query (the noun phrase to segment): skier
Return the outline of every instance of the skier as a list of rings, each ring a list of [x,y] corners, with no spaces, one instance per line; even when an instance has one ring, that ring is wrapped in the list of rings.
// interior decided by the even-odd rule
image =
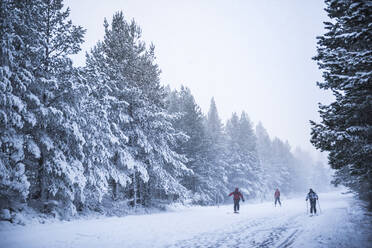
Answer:
[[[234,205],[234,213],[238,213],[239,209],[239,203],[241,197],[244,203],[244,201],[245,201],[243,196],[241,192],[240,193],[238,188],[235,188],[235,191],[230,193],[228,196],[229,196],[233,195]]]
[[[280,192],[278,188],[277,188],[274,194],[275,202],[275,208],[278,201],[280,206],[281,206],[280,196]]]
[[[317,211],[316,208],[316,202],[318,199],[318,195],[310,188],[309,192],[306,197],[306,201],[310,200],[310,212],[313,216],[313,212],[315,215]]]

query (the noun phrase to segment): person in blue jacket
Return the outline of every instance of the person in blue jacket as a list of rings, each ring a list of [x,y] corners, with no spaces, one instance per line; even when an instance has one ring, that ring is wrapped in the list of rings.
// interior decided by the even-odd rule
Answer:
[[[316,201],[319,199],[317,194],[310,188],[309,192],[306,197],[306,201],[310,200],[310,213],[312,214],[314,213],[315,215],[317,211],[316,208]]]

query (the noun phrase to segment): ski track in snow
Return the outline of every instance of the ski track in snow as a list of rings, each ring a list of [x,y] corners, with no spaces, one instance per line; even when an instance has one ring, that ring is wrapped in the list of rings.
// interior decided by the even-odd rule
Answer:
[[[15,226],[0,229],[0,247],[16,248],[68,248],[96,248],[154,247],[179,248],[214,248],[218,247],[247,248],[298,248],[348,248],[371,247],[372,216],[364,215],[350,195],[344,195],[339,192],[320,194],[321,213],[317,216],[309,217],[307,213],[304,198],[290,199],[283,199],[283,206],[275,208],[271,202],[255,204],[241,204],[241,214],[232,214],[232,205],[216,207],[193,207],[166,213],[121,217],[117,217],[59,222],[48,224],[32,224],[25,227]]]
[[[290,220],[286,220],[286,218],[263,218],[251,221],[252,222],[243,221],[231,227],[220,230],[213,233],[201,234],[190,240],[181,241],[178,243],[167,247],[170,248],[178,248],[195,247],[199,248],[210,247],[256,247],[260,248],[275,247],[281,248],[290,247],[290,246],[301,231],[299,231],[299,227],[296,223],[296,219],[300,216],[297,216]]]

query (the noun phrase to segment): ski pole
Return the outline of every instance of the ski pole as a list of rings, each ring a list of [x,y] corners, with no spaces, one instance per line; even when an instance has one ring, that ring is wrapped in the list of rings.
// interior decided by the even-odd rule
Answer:
[[[306,200],[307,213],[308,215],[308,202]]]
[[[322,213],[319,201],[319,198],[318,200],[318,204],[320,212],[321,213]]]

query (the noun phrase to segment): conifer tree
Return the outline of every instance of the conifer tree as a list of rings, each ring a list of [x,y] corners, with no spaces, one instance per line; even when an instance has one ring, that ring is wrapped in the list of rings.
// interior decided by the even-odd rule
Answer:
[[[372,209],[372,172],[371,168],[372,154],[372,104],[371,97],[372,93],[371,74],[372,63],[371,59],[372,53],[372,17],[371,13],[372,1],[368,0],[364,1],[346,1],[326,0],[326,10],[332,21],[325,22],[326,33],[318,38],[318,53],[314,60],[318,61],[319,68],[323,71],[323,82],[317,84],[321,89],[331,90],[335,97],[335,101],[328,105],[319,105],[319,112],[322,120],[320,124],[312,121],[312,134],[311,141],[316,148],[329,152],[329,162],[332,168],[336,170],[335,184],[343,184],[357,192],[361,198],[368,200]]]
[[[11,206],[20,201],[25,201],[29,194],[29,190],[30,182],[26,175],[26,163],[25,158],[28,151],[37,158],[39,154],[38,148],[35,145],[34,141],[23,133],[22,130],[26,125],[35,126],[35,118],[32,112],[28,109],[27,102],[38,102],[37,98],[27,94],[27,88],[32,80],[34,80],[28,57],[30,51],[27,45],[29,40],[28,35],[32,36],[33,32],[31,27],[27,25],[27,20],[30,21],[31,9],[32,5],[28,2],[6,0],[0,2],[0,41],[1,45],[0,56],[0,199],[0,209]]]
[[[173,125],[177,131],[179,130],[189,137],[186,141],[177,144],[177,151],[187,157],[188,161],[185,165],[194,172],[187,175],[182,181],[183,185],[195,193],[200,193],[200,182],[201,180],[200,175],[203,168],[203,161],[205,161],[206,141],[204,125],[204,117],[199,106],[196,103],[191,91],[187,87],[181,86],[181,90],[171,92],[168,97],[169,101],[168,109],[172,114],[178,113],[179,117],[173,120]]]
[[[241,152],[242,160],[244,164],[245,170],[246,183],[249,196],[255,198],[261,195],[263,191],[264,187],[263,182],[263,172],[262,167],[259,162],[259,158],[257,148],[257,139],[254,132],[252,124],[247,114],[243,111],[240,117],[239,121],[239,125],[238,134],[239,140],[238,140]]]
[[[227,151],[228,173],[228,185],[230,189],[234,189],[234,188],[238,187],[243,190],[243,194],[247,193],[247,189],[245,187],[247,186],[245,182],[247,178],[247,176],[244,169],[245,165],[243,161],[242,151],[240,145],[240,136],[239,138],[240,131],[239,118],[237,114],[233,113],[231,117],[227,122],[225,127],[227,138],[227,144],[226,142]]]
[[[117,138],[106,141],[111,146],[108,150],[108,158],[104,159],[105,171],[118,183],[122,186],[128,197],[132,199],[133,205],[138,203],[149,204],[155,199],[162,199],[167,197],[182,198],[187,194],[187,190],[179,183],[179,178],[189,171],[184,164],[185,158],[173,150],[178,140],[185,136],[181,133],[176,133],[172,125],[173,116],[167,113],[165,101],[166,94],[164,89],[160,84],[159,76],[160,71],[155,61],[154,49],[152,45],[147,49],[141,38],[141,30],[134,21],[127,23],[122,12],[118,12],[113,17],[111,25],[105,20],[105,36],[103,42],[99,42],[87,58],[87,82],[93,90],[102,93],[92,95],[104,108],[102,112],[107,132]],[[117,164],[118,160],[112,158],[114,153],[119,155],[121,163]],[[125,180],[120,182],[115,174],[123,175]],[[99,163],[97,168],[93,170],[101,170]]]
[[[275,175],[274,171],[272,167],[274,158],[273,153],[273,143],[267,131],[264,127],[260,121],[256,126],[257,148],[258,154],[260,162],[263,172],[263,182],[266,187],[265,190],[266,190],[265,195],[271,195],[271,191],[281,186],[281,181],[278,175]]]
[[[15,56],[8,56],[11,66],[12,74],[10,81],[14,94],[18,96],[18,107],[23,101],[22,113],[27,116],[23,124],[18,125],[19,145],[27,148],[24,153],[22,164],[19,160],[19,166],[25,163],[24,170],[31,183],[29,198],[41,198],[42,202],[52,199],[60,200],[64,207],[72,213],[75,211],[72,203],[78,191],[81,193],[84,186],[83,168],[80,161],[83,155],[81,147],[82,142],[78,126],[73,120],[76,104],[74,94],[70,94],[74,89],[74,71],[68,55],[78,52],[84,31],[82,28],[73,26],[71,22],[67,20],[70,10],[62,11],[62,1],[37,1],[5,1],[6,9],[10,11],[4,20],[4,24],[10,28],[5,30],[4,43],[17,36],[17,45],[10,48]]]
[[[259,160],[259,156],[257,148],[257,138],[255,134],[251,123],[247,114],[243,111],[241,114],[240,119],[235,113],[225,127],[229,138],[228,146],[229,155],[227,156],[229,160],[229,168],[230,174],[229,178],[230,188],[238,187],[250,198],[256,198],[262,196],[265,190],[264,183],[264,177],[263,172],[264,172]]]
[[[207,148],[206,155],[206,161],[204,165],[204,169],[202,174],[205,184],[204,189],[206,190],[205,193],[209,198],[210,202],[222,201],[225,197],[228,191],[227,186],[227,169],[228,165],[226,161],[226,138],[223,125],[219,117],[216,104],[213,97],[212,98],[205,125],[206,131]]]
[[[259,157],[263,172],[263,181],[266,186],[264,190],[269,197],[272,198],[272,192],[278,187],[284,194],[298,191],[295,184],[303,178],[299,179],[299,174],[297,174],[296,167],[301,166],[296,162],[291,150],[291,148],[288,142],[284,142],[278,138],[271,139],[266,130],[260,122],[256,127],[257,142],[257,146]]]
[[[40,155],[38,169],[38,175],[40,182],[41,200],[46,201],[50,199],[60,200],[67,213],[75,213],[75,207],[73,201],[79,198],[83,200],[83,191],[85,184],[84,169],[82,164],[83,156],[82,146],[84,142],[78,123],[79,83],[69,55],[79,52],[85,31],[82,27],[73,25],[69,18],[70,8],[65,9],[61,0],[42,0],[35,2],[33,19],[38,35],[36,40],[39,48],[37,55],[33,59],[36,66],[34,70],[36,80],[29,86],[29,91],[36,95],[40,100],[40,105],[33,110],[37,112],[37,125],[30,132],[37,142],[40,149]]]

